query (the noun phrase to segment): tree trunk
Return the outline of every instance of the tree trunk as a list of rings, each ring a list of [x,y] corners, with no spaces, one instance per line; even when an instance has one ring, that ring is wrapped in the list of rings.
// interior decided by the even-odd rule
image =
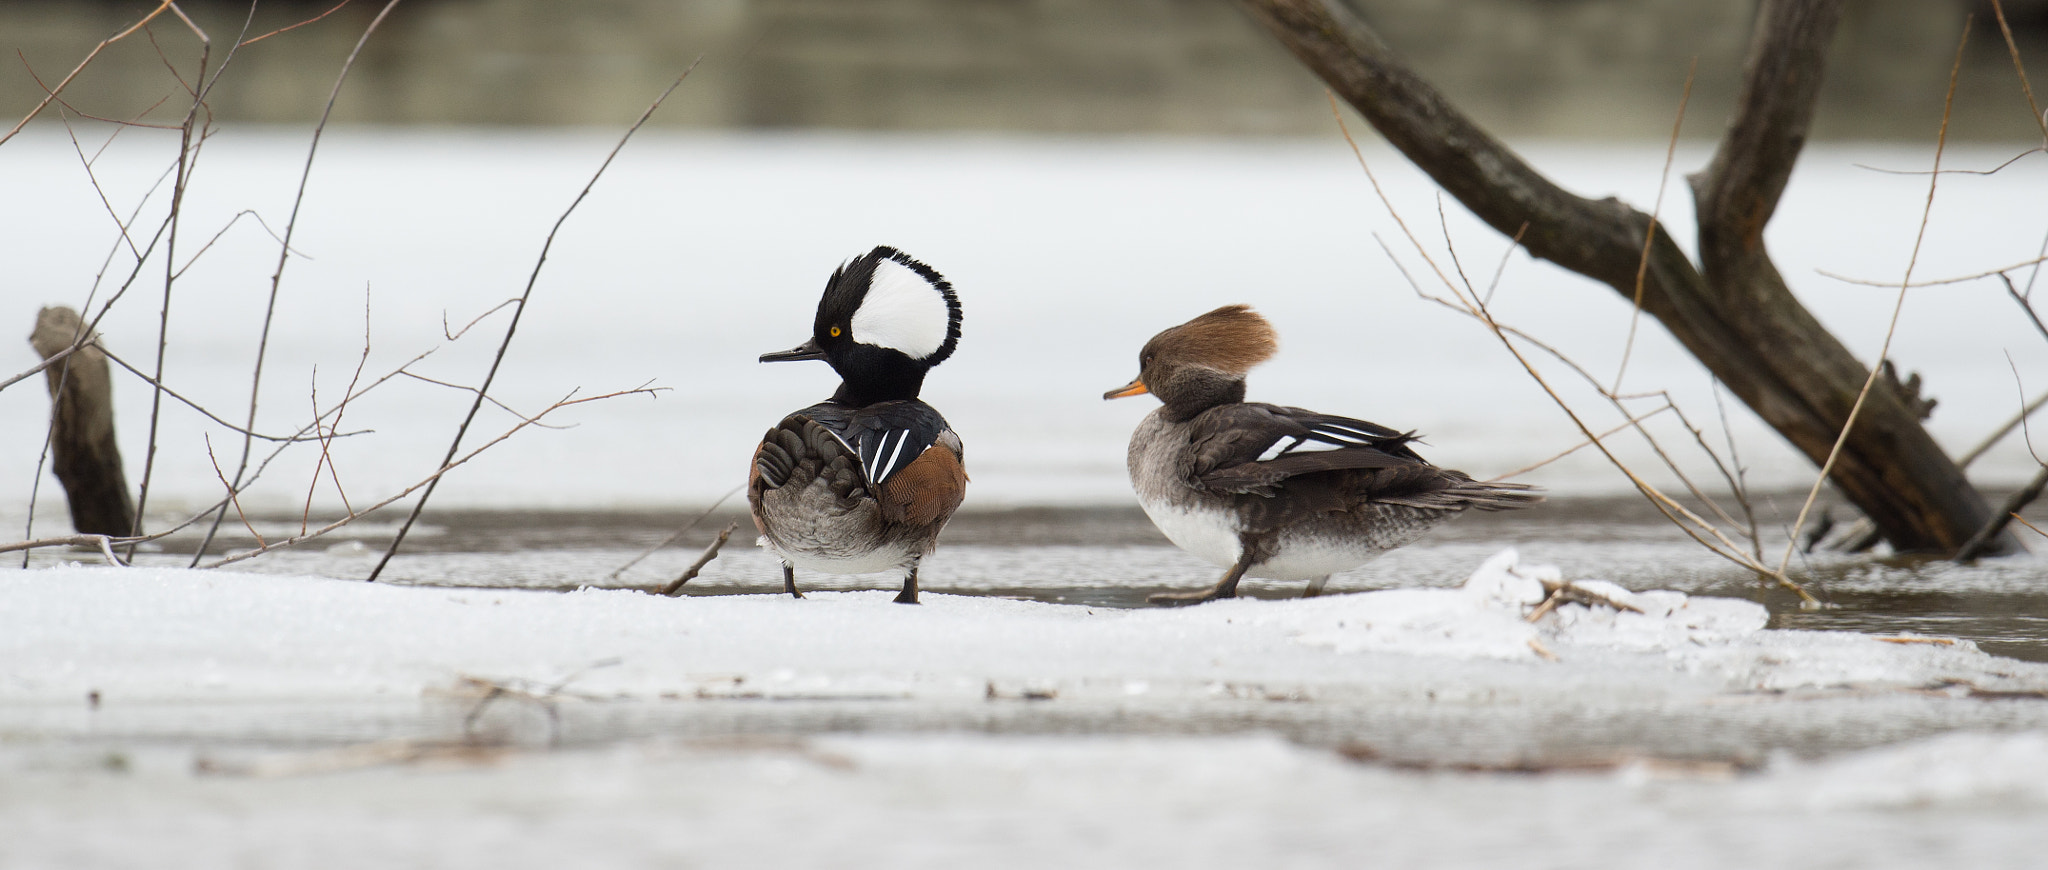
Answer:
[[[120,536],[139,533],[114,432],[109,363],[95,340],[45,370],[52,399],[52,433],[53,472],[66,490],[74,527],[78,533]],[[83,326],[78,314],[67,307],[42,308],[29,342],[45,360],[73,344]]]
[[[1695,178],[1703,268],[1697,268],[1658,226],[1651,243],[1641,291],[1642,306],[1757,414],[1818,464],[1824,463],[1869,372],[1793,296],[1764,250],[1762,235],[1805,139],[1842,0],[1764,0],[1759,9],[1737,113],[1709,169]],[[1394,58],[1388,47],[1337,0],[1239,0],[1244,7],[1389,141],[1482,220],[1507,236],[1519,233],[1529,253],[1608,284],[1632,301],[1651,217],[1615,199],[1587,200],[1558,187],[1457,111],[1433,88]],[[1953,552],[1989,521],[1989,506],[1920,424],[1918,413],[1891,379],[1877,380],[1829,477],[1899,551]],[[2005,535],[2002,550],[2018,546]]]

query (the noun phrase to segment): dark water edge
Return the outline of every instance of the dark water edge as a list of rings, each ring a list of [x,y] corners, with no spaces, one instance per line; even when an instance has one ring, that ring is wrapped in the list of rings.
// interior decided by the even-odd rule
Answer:
[[[1457,585],[1488,556],[1512,545],[1527,563],[1555,564],[1572,577],[1606,579],[1637,590],[1660,588],[1758,601],[1771,610],[1771,628],[1943,637],[1971,641],[1990,654],[2048,662],[2048,558],[2028,553],[1963,565],[1921,557],[1816,552],[1795,557],[1794,574],[1829,607],[1802,611],[1797,597],[1704,550],[1635,497],[1564,497],[1523,513],[1467,515],[1440,527],[1427,538],[1332,580],[1330,593]],[[703,513],[699,510],[572,511],[430,510],[381,577],[384,582],[419,586],[567,591],[587,587],[656,590],[678,576],[728,522],[739,525],[727,546],[683,591],[688,595],[779,594],[779,567],[753,543],[754,533],[743,509],[720,509],[660,550],[645,551]],[[1034,507],[964,512],[955,517],[920,576],[926,591],[1099,607],[1142,607],[1152,592],[1198,588],[1215,581],[1217,570],[1171,546],[1136,507]],[[365,579],[403,516],[396,514],[367,518],[320,539],[233,565],[234,570]],[[885,575],[838,577],[799,573],[799,585],[808,589],[893,588],[901,578]],[[138,565],[184,566],[199,541],[196,534],[167,538],[157,551],[138,554]],[[1301,584],[1249,580],[1241,593],[1261,600],[1299,596]],[[225,524],[209,558],[255,544],[246,527]],[[272,540],[299,532],[300,517],[251,517],[256,529]],[[95,554],[44,550],[32,556],[31,565],[97,561]],[[1781,544],[1763,548],[1768,562],[1782,554]],[[1797,496],[1761,500],[1797,506]],[[1766,516],[1763,527],[1790,522]]]

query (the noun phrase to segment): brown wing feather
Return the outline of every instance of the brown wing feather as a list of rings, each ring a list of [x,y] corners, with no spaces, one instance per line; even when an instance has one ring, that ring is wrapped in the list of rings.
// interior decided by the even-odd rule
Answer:
[[[963,501],[968,478],[958,453],[942,439],[930,447],[886,481],[871,488],[886,519],[896,522],[922,526],[944,523]]]

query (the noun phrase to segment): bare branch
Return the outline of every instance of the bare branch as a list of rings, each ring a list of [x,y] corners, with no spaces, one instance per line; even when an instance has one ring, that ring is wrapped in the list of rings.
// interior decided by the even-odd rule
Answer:
[[[319,440],[318,436],[306,436],[302,434],[289,436],[269,435],[250,431],[224,420],[202,406],[162,384],[116,355],[101,348],[107,357],[142,381],[156,388],[212,421],[236,433],[257,439],[276,442],[294,442]],[[349,437],[366,433],[371,430],[360,430],[355,432],[341,433],[331,437]]]
[[[738,526],[738,522],[731,522],[723,529],[692,564],[677,578],[660,591],[660,595],[672,597],[680,594],[682,587],[690,580],[695,578],[716,556]]]
[[[269,38],[322,20],[349,4],[350,0],[342,0],[337,5],[318,15],[291,25],[254,37],[241,40],[239,46],[246,46]]]
[[[198,567],[215,568],[249,559],[276,549],[287,548],[324,535],[432,485],[446,474],[551,413],[566,407],[628,395],[649,393],[647,389],[631,389],[582,398],[573,398],[573,393],[520,422],[496,437],[447,463],[427,477],[353,515],[335,521],[312,531],[283,540],[271,542],[259,548],[230,555]]]
[[[470,408],[450,444],[448,457],[452,457],[459,448],[469,426],[480,409],[508,350],[557,234],[582,201],[586,198],[624,146],[671,94],[678,88],[702,60],[701,56],[687,68],[650,104],[622,136],[581,191],[558,218],[547,237],[492,363]],[[438,485],[438,477],[428,485],[367,579],[373,583],[398,550]]]
[[[1801,530],[1822,486],[1833,468],[1884,366],[1878,365],[1871,367],[1840,431],[1791,528],[1790,540],[1778,566],[1780,573],[1788,566],[1797,546]],[[1939,174],[1930,176],[1923,212],[1885,336],[1877,357],[1881,361],[1887,359],[1930,219],[1939,179]],[[1956,51],[1934,155],[1934,168],[1938,170],[1943,156],[1956,86],[1973,19],[1966,20]]]
[[[710,506],[686,524],[660,541],[644,550],[633,558],[610,573],[605,578],[606,582],[615,581],[621,574],[663,547],[673,542],[692,529],[717,509],[728,499],[739,491],[741,487],[736,486],[723,495]]]
[[[173,6],[172,0],[164,0],[156,8],[134,24],[113,36],[103,40],[91,50],[83,60],[53,88],[48,89],[48,95],[33,109],[5,134],[0,136],[0,144],[4,144],[20,131],[26,124],[42,112],[71,82],[87,66],[108,46],[129,36]]]
[[[458,340],[477,324],[494,313],[508,306],[517,305],[521,301],[517,296],[505,300],[480,314],[458,331],[450,332],[448,326],[447,315],[445,309],[442,314],[444,337],[450,341]]]
[[[436,379],[408,371],[400,372],[407,377],[423,382],[456,390],[484,396],[486,401],[517,418],[526,415],[493,397],[485,395],[477,388]],[[574,428],[574,424],[553,425],[545,424],[535,424],[541,428],[555,429],[560,430]]]
[[[1644,234],[1641,257],[1635,274],[1633,300],[1629,329],[1613,385],[1608,392],[1615,393],[1619,392],[1632,352],[1641,318],[1645,282],[1651,260],[1657,223],[1668,184],[1670,173],[1697,69],[1698,59],[1696,55],[1690,62],[1671,134],[1656,196]]]
[[[331,89],[320,119],[315,126],[279,251],[278,260],[271,279],[251,382],[247,428],[253,429],[258,409],[265,359],[283,273],[292,251],[291,245],[320,141],[340,92],[368,40],[400,1],[389,0],[367,26],[344,62]],[[253,444],[245,437],[235,477],[238,486],[247,468]],[[203,558],[223,516],[216,514],[212,527],[194,554],[193,565]]]
[[[203,435],[208,457],[217,476],[227,493],[227,497],[231,501],[244,525],[248,530],[253,538],[262,546],[265,542],[260,533],[256,531],[239,503],[239,493],[227,480],[214,453],[210,440],[210,435]]]
[[[1989,523],[1969,539],[1952,559],[1957,562],[1968,562],[1985,553],[1990,542],[2003,532],[2020,511],[2037,499],[2048,484],[2048,465],[2043,465],[2027,485],[2008,498]]]
[[[1960,466],[1967,467],[1978,458],[2045,405],[2048,405],[2048,393],[2044,393],[2031,401],[2027,402],[2020,411],[1987,436],[1957,460]]]
[[[2044,141],[2044,146],[2048,146],[2048,116],[2036,100],[2026,73],[2010,26],[2000,0],[1992,0],[1993,10],[2027,101],[2033,119],[2039,127]]]
[[[1958,277],[1910,282],[1903,285],[1909,288],[1918,288],[1961,283],[1995,277],[2002,277],[2005,273],[2030,266],[2037,266],[2048,261],[2048,256],[2037,257],[2004,267]],[[1901,282],[1897,280],[1881,281],[1848,277],[1824,270],[1816,269],[1817,274],[1846,283],[1864,286],[1891,288],[1901,287]]]

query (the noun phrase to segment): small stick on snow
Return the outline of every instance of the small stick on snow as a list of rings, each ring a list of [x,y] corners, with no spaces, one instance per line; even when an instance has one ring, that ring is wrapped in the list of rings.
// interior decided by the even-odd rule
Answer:
[[[682,587],[690,580],[698,576],[701,570],[711,562],[739,525],[736,521],[730,523],[719,533],[715,539],[703,552],[694,563],[687,568],[680,577],[661,590],[660,595],[672,597],[679,595]]]

